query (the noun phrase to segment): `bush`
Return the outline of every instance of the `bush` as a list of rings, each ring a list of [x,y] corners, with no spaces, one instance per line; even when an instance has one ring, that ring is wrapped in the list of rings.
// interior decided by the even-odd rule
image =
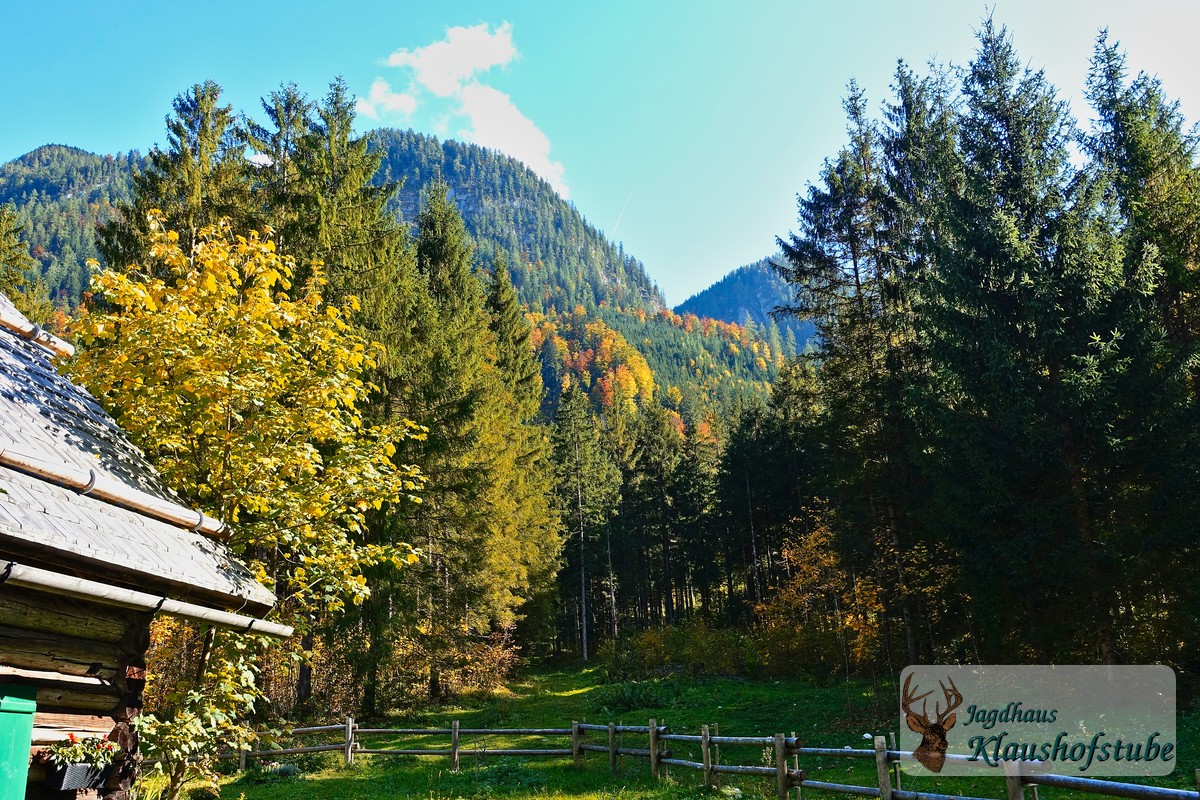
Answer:
[[[757,673],[761,655],[759,642],[738,630],[711,628],[706,622],[697,620],[678,627],[650,629],[620,640],[603,644],[598,655],[605,664],[607,680],[616,682],[657,678],[680,673],[692,675],[726,675],[749,676]]]
[[[683,687],[680,679],[676,677],[626,682],[597,687],[589,696],[589,702],[597,712],[618,712],[649,708],[670,706],[681,697]]]

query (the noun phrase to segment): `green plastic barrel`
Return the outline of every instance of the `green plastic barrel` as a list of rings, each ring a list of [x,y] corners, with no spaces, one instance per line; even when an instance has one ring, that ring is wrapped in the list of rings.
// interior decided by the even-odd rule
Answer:
[[[22,800],[25,796],[34,718],[36,707],[36,688],[11,685],[0,685],[0,800]]]

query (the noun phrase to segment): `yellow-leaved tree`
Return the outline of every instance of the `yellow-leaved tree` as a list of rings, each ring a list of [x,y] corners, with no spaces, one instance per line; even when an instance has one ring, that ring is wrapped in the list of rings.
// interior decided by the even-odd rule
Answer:
[[[294,263],[277,253],[268,232],[235,235],[226,223],[204,230],[188,256],[155,211],[149,215],[151,245],[148,263],[99,273],[91,284],[103,307],[85,312],[73,330],[83,349],[70,365],[73,376],[98,398],[144,451],[182,501],[232,525],[231,544],[260,580],[280,596],[275,615],[300,630],[368,594],[363,568],[383,564],[399,569],[417,557],[405,542],[363,542],[364,514],[387,504],[416,501],[422,480],[417,468],[394,463],[395,442],[425,435],[414,422],[368,427],[359,410],[372,387],[363,379],[380,351],[346,320],[357,305],[352,297],[343,308],[327,305],[322,298],[323,277],[319,264],[301,291],[290,294]],[[249,736],[245,721],[258,696],[255,661],[265,656],[266,643],[171,622],[154,630],[151,671],[161,667],[147,694],[153,715],[143,716],[144,741],[153,757],[164,759],[172,778],[172,799],[194,767],[205,775],[215,751],[241,745]]]

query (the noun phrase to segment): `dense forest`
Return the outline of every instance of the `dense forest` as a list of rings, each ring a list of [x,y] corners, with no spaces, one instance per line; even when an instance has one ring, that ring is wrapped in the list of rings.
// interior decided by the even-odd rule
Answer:
[[[44,282],[48,296],[61,306],[72,306],[77,303],[91,276],[87,261],[99,257],[94,235],[94,224],[112,219],[117,204],[131,200],[131,171],[142,161],[138,153],[97,156],[78,149],[59,145],[46,145],[0,167],[0,205],[9,204],[30,248],[30,254],[36,261],[36,274],[29,277]]]
[[[678,663],[730,672],[897,673],[906,662],[1167,662],[1189,681],[1199,667],[1200,594],[1189,570],[1198,548],[1195,476],[1200,469],[1200,183],[1195,136],[1156,78],[1127,74],[1121,49],[1100,36],[1086,80],[1094,124],[1083,130],[1042,73],[1023,64],[1007,32],[984,20],[973,60],[962,69],[897,67],[890,96],[877,109],[854,83],[845,98],[846,143],[799,194],[797,229],[779,233],[778,278],[752,264],[688,307],[714,315],[669,310],[641,264],[604,238],[527,169],[494,152],[405,131],[354,135],[354,104],[339,81],[316,101],[289,85],[263,99],[261,112],[234,113],[211,82],[177,97],[164,147],[124,161],[129,187],[79,209],[73,231],[100,220],[96,249],[106,267],[83,306],[42,258],[54,246],[45,197],[99,198],[117,163],[58,148],[42,153],[53,176],[38,184],[33,154],[5,168],[7,208],[0,217],[0,278],[30,309],[37,280],[69,311],[58,321],[85,346],[81,375],[189,503],[242,522],[241,553],[284,598],[280,613],[303,632],[290,646],[297,662],[264,657],[260,685],[277,713],[295,717],[314,705],[372,714],[496,684],[522,653],[605,658],[616,674]],[[291,373],[351,376],[325,406],[347,415],[306,433],[310,465],[296,467],[326,504],[306,504],[280,486],[246,499],[235,469],[287,425],[230,435],[146,406],[162,396],[201,404],[231,382],[159,368],[131,331],[157,331],[171,302],[195,316],[228,308],[277,325],[296,360]],[[182,684],[220,650],[186,630],[160,630],[158,658]],[[248,423],[295,412],[302,397],[288,389],[267,404],[247,398],[235,417]],[[371,473],[390,490],[371,501],[326,482]],[[336,320],[315,345],[291,321],[320,317]],[[87,175],[71,193],[52,188],[56,175]],[[322,539],[294,535],[321,520]],[[166,681],[156,703],[179,703]],[[779,304],[792,321],[761,314]]]

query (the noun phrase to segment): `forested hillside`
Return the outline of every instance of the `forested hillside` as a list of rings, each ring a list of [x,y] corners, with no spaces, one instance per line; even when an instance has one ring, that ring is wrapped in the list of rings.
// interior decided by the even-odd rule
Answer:
[[[61,305],[74,305],[87,285],[90,274],[85,262],[99,257],[94,238],[94,224],[112,219],[116,204],[131,200],[131,169],[142,161],[136,150],[126,154],[98,156],[76,148],[59,145],[45,145],[0,167],[0,205],[11,204],[39,270],[51,298]]]
[[[614,330],[648,362],[652,375],[648,382],[672,408],[698,420],[705,410],[729,406],[751,397],[763,398],[780,365],[805,339],[788,332],[794,323],[777,330],[768,318],[744,328],[743,319],[701,320],[704,315],[671,313],[643,264],[599,232],[522,163],[492,150],[409,131],[382,129],[370,133],[366,141],[381,161],[373,182],[398,188],[387,203],[390,211],[412,226],[431,181],[444,180],[475,245],[475,269],[487,270],[495,254],[503,255],[520,302],[541,321],[577,316],[580,307],[591,320]],[[86,260],[103,258],[95,243],[95,224],[112,221],[117,204],[131,199],[133,169],[145,167],[136,152],[126,156],[96,156],[74,148],[47,145],[0,168],[0,203],[12,202],[34,258],[52,301],[65,308],[76,304],[90,277]],[[549,389],[545,411],[551,415],[564,375],[573,372],[599,403],[606,394],[589,369],[571,369],[578,362],[563,358],[559,350],[542,349]],[[581,354],[590,350],[584,328],[565,321],[556,337],[576,333],[581,337],[562,346]]]
[[[370,142],[384,157],[378,177],[380,181],[403,181],[394,203],[404,220],[414,220],[425,186],[436,177],[446,182],[469,230],[485,252],[501,251],[507,257],[520,298],[529,308],[545,312],[570,312],[579,304],[590,310],[602,304],[627,310],[642,309],[653,312],[666,304],[642,263],[608,240],[526,166],[499,152],[451,140],[440,142],[437,138],[409,130],[381,129],[371,133]]]
[[[795,301],[795,290],[788,285],[769,258],[735,269],[710,286],[690,297],[674,309],[677,314],[688,314],[736,323],[744,323],[747,319],[760,326],[769,327],[773,321],[785,333],[789,331],[801,345],[813,334],[813,326],[791,314],[776,313],[793,305]]]

